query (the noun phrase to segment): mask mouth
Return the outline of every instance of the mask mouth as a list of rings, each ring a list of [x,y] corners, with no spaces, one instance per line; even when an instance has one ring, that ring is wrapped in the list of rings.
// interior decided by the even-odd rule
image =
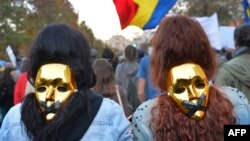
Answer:
[[[185,99],[182,103],[182,105],[188,109],[187,116],[191,118],[194,114],[195,112],[199,110],[204,111],[206,111],[206,107],[202,106],[202,103],[205,101],[206,97],[203,93],[202,93],[200,97],[197,102],[197,104],[186,100]]]
[[[46,102],[40,101],[39,104],[44,110],[43,114],[46,115],[52,113],[56,113],[60,106],[61,102],[57,100],[56,102],[49,106],[47,106]]]

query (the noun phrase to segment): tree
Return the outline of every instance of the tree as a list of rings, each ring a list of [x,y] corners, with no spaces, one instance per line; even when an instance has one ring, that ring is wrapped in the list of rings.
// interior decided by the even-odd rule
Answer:
[[[73,7],[69,1],[67,0],[27,0],[27,4],[28,2],[30,6],[29,12],[26,17],[24,22],[24,26],[26,37],[28,41],[32,41],[39,31],[48,24],[55,23],[65,23],[77,28],[78,26],[77,22],[78,20],[78,14],[75,13]],[[29,44],[32,42],[29,42],[27,46],[31,46]]]
[[[38,26],[41,27],[42,27],[48,24],[56,22],[61,22],[66,23],[72,26],[77,27],[78,16],[79,15],[74,12],[74,9],[70,2],[67,0],[27,0],[33,7],[32,11],[34,11],[34,12],[30,14],[34,19],[35,17]]]
[[[181,14],[185,14],[191,16],[197,17],[210,16],[215,12],[217,12],[220,24],[224,25],[228,25],[232,22],[238,21],[242,21],[243,19],[243,7],[241,1],[242,0],[179,0],[176,4],[172,11],[175,13]]]
[[[5,52],[5,48],[9,45],[14,46],[18,46],[22,44],[23,43],[22,41],[24,36],[22,31],[23,21],[26,14],[26,8],[24,2],[24,0],[1,0],[0,9],[0,30],[0,48],[1,54],[4,54]]]
[[[3,54],[5,54],[5,48],[9,45],[18,50],[23,55],[27,55],[30,47],[34,39],[40,30],[48,24],[55,23],[65,23],[73,27],[80,29],[85,35],[90,44],[90,47],[96,48],[98,51],[98,56],[105,45],[102,41],[95,38],[93,33],[91,29],[87,26],[86,26],[85,22],[78,24],[78,14],[74,10],[73,6],[71,4],[68,0],[0,0],[0,45],[0,49],[1,53],[0,55],[1,59],[7,57],[6,55],[3,57]]]
[[[80,29],[86,37],[89,43],[91,48],[95,48],[97,51],[97,57],[100,57],[103,50],[106,45],[105,46],[105,42],[104,44],[103,41],[96,39],[91,29],[86,25],[84,21],[82,21],[79,26]]]

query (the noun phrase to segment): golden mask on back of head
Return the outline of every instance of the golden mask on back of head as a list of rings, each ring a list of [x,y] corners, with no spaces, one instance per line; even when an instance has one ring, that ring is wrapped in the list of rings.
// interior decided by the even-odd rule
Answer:
[[[40,106],[40,107],[45,115],[46,115],[46,119],[48,120],[52,119],[60,106],[65,100],[73,94],[76,87],[75,81],[73,80],[72,75],[71,69],[67,65],[63,64],[59,64],[55,63],[56,64],[46,64],[42,66],[41,67],[38,71],[35,82],[35,94]]]
[[[184,63],[186,64],[179,65],[172,68],[167,75],[167,83],[168,91],[171,97],[179,107],[185,114],[191,118],[196,119],[201,119],[204,117],[205,111],[208,105],[209,95],[209,83],[206,76],[204,71],[203,70],[199,65],[191,63]]]

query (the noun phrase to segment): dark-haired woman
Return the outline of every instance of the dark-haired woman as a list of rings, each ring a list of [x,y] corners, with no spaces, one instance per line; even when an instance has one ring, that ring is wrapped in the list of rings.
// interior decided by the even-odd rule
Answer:
[[[45,27],[38,35],[31,49],[30,56],[30,67],[28,71],[28,79],[34,86],[35,92],[27,95],[21,104],[14,106],[7,114],[3,122],[0,132],[0,140],[9,141],[17,140],[22,141],[32,140],[37,141],[76,141],[80,140],[84,141],[95,140],[124,141],[131,140],[130,128],[130,124],[123,113],[122,109],[118,104],[111,100],[102,97],[89,89],[95,85],[95,76],[91,66],[92,62],[90,54],[90,49],[86,40],[82,33],[67,25],[63,24],[52,24]]]

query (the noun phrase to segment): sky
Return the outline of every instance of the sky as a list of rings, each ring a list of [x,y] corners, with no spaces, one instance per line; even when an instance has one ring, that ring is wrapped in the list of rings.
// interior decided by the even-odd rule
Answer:
[[[102,40],[107,40],[113,36],[114,35],[122,35],[126,37],[124,38],[132,39],[134,36],[142,33],[142,30],[134,26],[130,26],[122,31],[121,29],[118,16],[115,7],[113,3],[113,0],[69,0],[72,4],[75,10],[79,15],[79,20],[81,21],[85,21],[86,25],[91,28],[93,32],[95,37]]]

